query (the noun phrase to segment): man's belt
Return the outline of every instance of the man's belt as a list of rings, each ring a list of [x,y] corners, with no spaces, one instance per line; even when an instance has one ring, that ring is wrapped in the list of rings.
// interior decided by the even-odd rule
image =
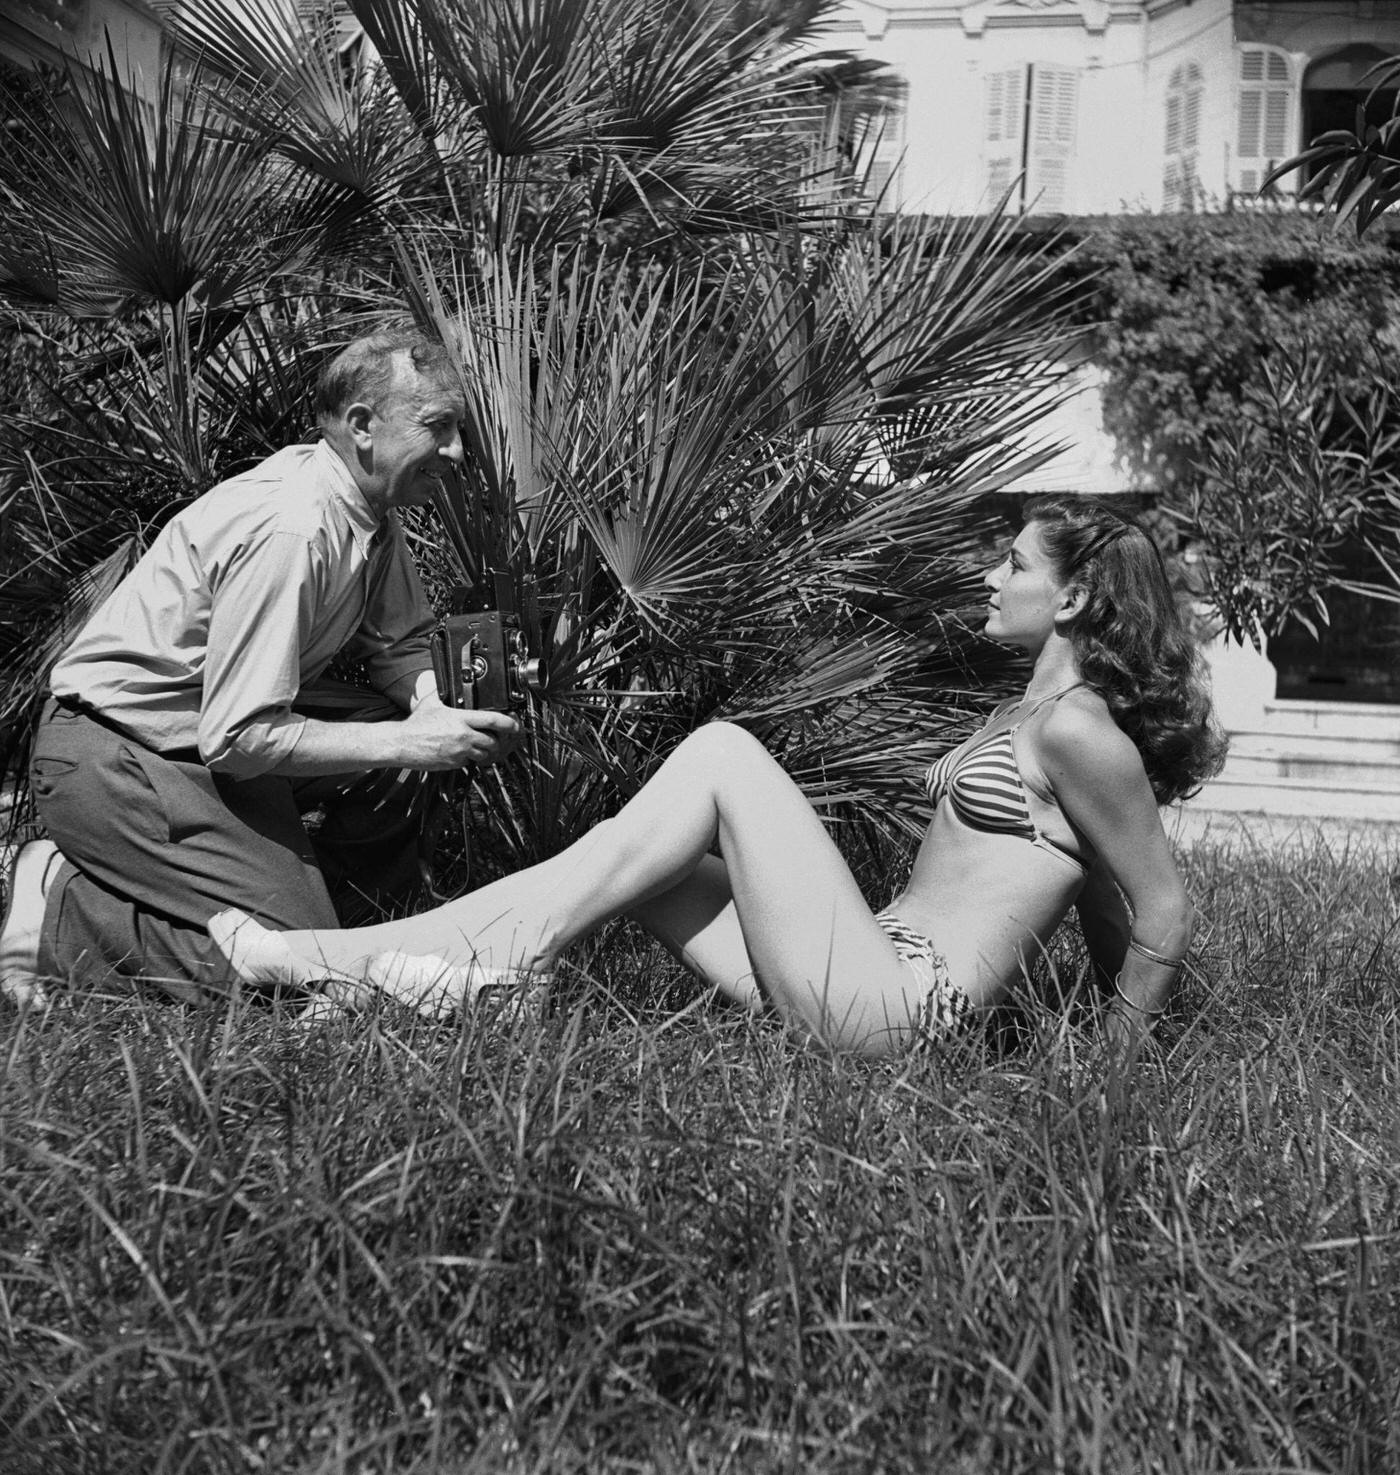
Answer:
[[[136,745],[168,761],[201,764],[202,760],[196,747],[186,747],[170,750],[158,749],[132,733],[93,705],[76,696],[56,696],[52,699],[58,707],[73,714],[81,716],[125,741]]]

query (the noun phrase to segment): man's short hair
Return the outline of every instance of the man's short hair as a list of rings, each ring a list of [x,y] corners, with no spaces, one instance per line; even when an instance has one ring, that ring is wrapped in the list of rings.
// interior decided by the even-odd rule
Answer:
[[[336,418],[348,405],[359,402],[377,407],[394,385],[397,356],[407,354],[417,374],[433,379],[456,380],[452,357],[443,345],[415,327],[370,334],[352,341],[324,367],[317,383],[315,410],[319,423]]]

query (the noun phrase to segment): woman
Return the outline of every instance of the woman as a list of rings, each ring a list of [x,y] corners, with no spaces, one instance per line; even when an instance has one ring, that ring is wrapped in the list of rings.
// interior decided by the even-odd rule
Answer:
[[[628,805],[560,855],[420,916],[361,929],[272,934],[236,911],[214,917],[209,930],[239,977],[258,983],[340,984],[342,994],[364,981],[427,1010],[449,1009],[504,976],[546,974],[566,946],[617,915],[635,919],[704,980],[753,1009],[765,1004],[836,1045],[877,1055],[921,1034],[947,1032],[998,1002],[1043,952],[1071,906],[1077,906],[1092,960],[1116,986],[1108,1027],[1115,1037],[1134,1037],[1163,1010],[1190,940],[1192,910],[1161,825],[1157,806],[1187,794],[1219,767],[1223,755],[1192,643],[1180,624],[1157,549],[1139,526],[1098,502],[1071,498],[1034,502],[1008,555],[988,575],[988,636],[1026,650],[1034,664],[1023,698],[1000,706],[979,733],[935,764],[927,779],[935,810],[904,889],[884,912],[873,914],[819,819],[790,779],[754,738],[732,724],[714,723],[688,736]]]

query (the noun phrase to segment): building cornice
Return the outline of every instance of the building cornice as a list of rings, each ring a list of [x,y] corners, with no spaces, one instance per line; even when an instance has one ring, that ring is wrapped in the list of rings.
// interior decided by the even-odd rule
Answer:
[[[1149,0],[848,0],[830,24],[833,30],[861,28],[868,40],[880,40],[893,25],[897,30],[955,28],[975,37],[990,29],[1075,27],[1100,35],[1113,21],[1141,22]]]

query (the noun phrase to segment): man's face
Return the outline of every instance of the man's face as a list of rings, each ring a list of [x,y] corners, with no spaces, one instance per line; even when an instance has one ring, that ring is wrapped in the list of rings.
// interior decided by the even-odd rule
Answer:
[[[419,375],[406,355],[398,358],[392,387],[373,408],[368,426],[372,441],[372,488],[369,495],[382,509],[426,504],[439,489],[449,462],[460,466],[464,454],[460,426],[466,410],[459,387],[451,380]]]

